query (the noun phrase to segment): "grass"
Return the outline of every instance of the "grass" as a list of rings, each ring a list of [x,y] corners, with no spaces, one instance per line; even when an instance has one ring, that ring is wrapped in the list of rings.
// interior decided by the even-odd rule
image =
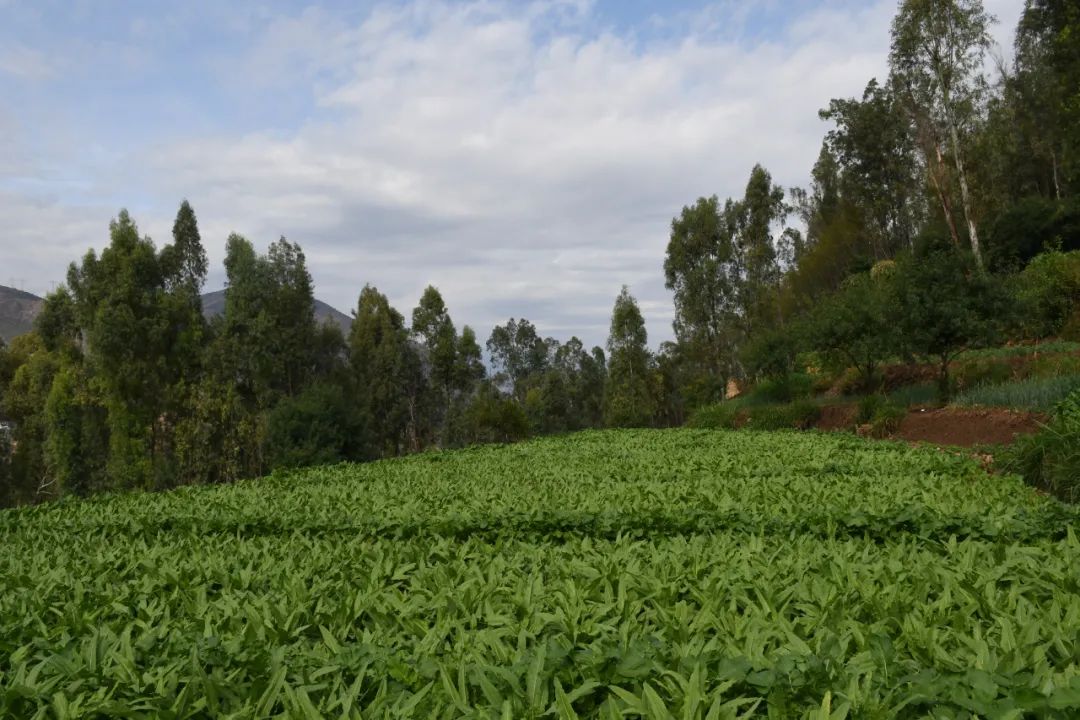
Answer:
[[[966,351],[957,357],[958,361],[1015,357],[1037,354],[1070,353],[1080,352],[1080,343],[1076,342],[1060,340],[1052,340],[1045,342],[1029,345],[1000,346],[1000,347],[976,349]]]
[[[959,406],[976,406],[999,407],[1042,412],[1049,412],[1073,391],[1080,387],[1080,374],[1056,377],[1036,378],[991,385],[980,386],[960,394],[953,399],[953,404]]]

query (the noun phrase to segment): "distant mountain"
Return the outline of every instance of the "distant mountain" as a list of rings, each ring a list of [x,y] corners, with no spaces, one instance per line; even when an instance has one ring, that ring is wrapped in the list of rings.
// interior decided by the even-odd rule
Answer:
[[[6,342],[33,329],[33,322],[43,306],[43,299],[30,293],[0,285],[0,337]],[[317,321],[321,323],[329,319],[338,324],[347,336],[351,326],[352,318],[321,301],[315,299],[315,312]],[[209,318],[222,314],[225,306],[225,290],[208,293],[202,296],[204,315]]]
[[[43,303],[42,298],[27,292],[0,285],[0,337],[6,342],[33,329],[33,321],[41,310]]]
[[[320,300],[315,299],[315,314],[318,324],[329,320],[339,325],[344,333],[348,335],[352,322],[352,318]],[[203,310],[205,317],[210,318],[223,314],[225,307],[225,289],[208,293],[202,296]]]

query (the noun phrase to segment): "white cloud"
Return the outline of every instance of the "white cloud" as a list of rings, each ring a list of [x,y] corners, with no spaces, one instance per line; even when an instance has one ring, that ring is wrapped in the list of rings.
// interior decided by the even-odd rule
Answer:
[[[6,74],[21,80],[41,80],[51,77],[55,71],[53,63],[41,52],[20,44],[12,44],[0,51],[0,75]]]
[[[135,214],[157,239],[167,237],[171,208],[184,196],[193,202],[215,261],[229,231],[237,229],[262,244],[283,233],[304,246],[322,298],[347,311],[365,282],[377,284],[407,314],[428,282],[440,287],[457,322],[474,324],[483,339],[494,323],[525,314],[545,332],[602,344],[613,298],[626,282],[642,303],[653,342],[670,337],[671,301],[663,286],[662,265],[671,216],[701,195],[739,195],[754,163],[762,162],[784,186],[805,183],[825,129],[816,114],[833,96],[859,96],[868,79],[885,74],[889,24],[896,2],[883,0],[858,7],[829,3],[802,14],[770,41],[749,45],[735,35],[712,32],[725,18],[712,11],[705,32],[654,40],[599,31],[589,3],[420,2],[381,7],[356,24],[314,9],[275,19],[236,68],[223,69],[228,81],[276,92],[309,92],[314,105],[305,122],[289,130],[228,132],[169,141],[139,152],[137,161],[110,176],[115,191],[130,187],[153,217]],[[51,216],[23,216],[15,237],[34,237]],[[1019,0],[994,0],[1006,25],[1019,13]],[[106,218],[96,217],[101,229],[83,242],[101,244]]]

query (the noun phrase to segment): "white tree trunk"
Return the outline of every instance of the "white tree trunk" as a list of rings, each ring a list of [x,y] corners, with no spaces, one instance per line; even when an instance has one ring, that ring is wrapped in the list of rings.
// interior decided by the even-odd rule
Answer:
[[[972,210],[969,190],[962,158],[958,132],[950,114],[948,120],[953,147],[954,159],[958,175],[964,212],[968,227],[971,246],[978,268],[983,270],[983,263],[980,244]]]

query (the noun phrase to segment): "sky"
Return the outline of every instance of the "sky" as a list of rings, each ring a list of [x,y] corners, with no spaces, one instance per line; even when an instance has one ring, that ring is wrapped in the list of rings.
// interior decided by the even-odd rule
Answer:
[[[438,286],[457,325],[470,324],[482,339],[510,317],[528,317],[544,335],[604,344],[614,299],[624,283],[639,300],[653,346],[672,337],[673,304],[662,278],[671,219],[700,196],[740,197],[754,163],[762,163],[782,187],[805,186],[827,127],[816,114],[833,97],[859,97],[869,79],[886,76],[889,30],[897,0],[436,0],[308,3],[287,1],[0,0],[0,283],[44,294],[63,281],[68,263],[108,244],[108,222],[124,207],[159,247],[169,242],[176,209],[185,197],[194,206],[211,263],[207,291],[224,287],[222,260],[227,235],[238,231],[262,250],[281,235],[303,246],[319,299],[349,313],[365,283],[378,287],[407,318],[427,284]],[[985,0],[1000,23],[992,30],[1006,58],[1024,0]]]

